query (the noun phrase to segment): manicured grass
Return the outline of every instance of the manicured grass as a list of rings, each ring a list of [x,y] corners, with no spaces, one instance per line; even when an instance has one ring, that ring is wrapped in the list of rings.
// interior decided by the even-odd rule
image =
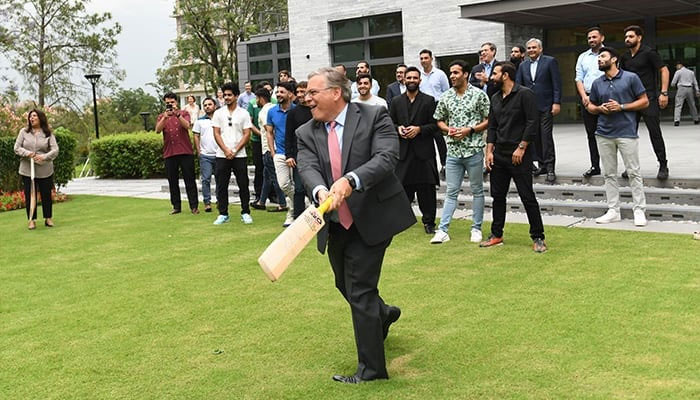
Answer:
[[[331,382],[332,373],[354,373],[356,360],[349,309],[335,289],[328,261],[310,245],[278,283],[269,283],[255,261],[260,253],[280,231],[284,215],[255,211],[253,226],[241,225],[234,207],[231,224],[211,226],[216,214],[169,216],[167,201],[80,196],[55,206],[56,228],[27,231],[24,210],[0,213],[0,399],[339,399],[670,398],[687,399],[700,397],[700,243],[686,236],[547,227],[549,253],[533,254],[525,225],[507,225],[505,246],[483,250],[468,242],[468,222],[456,220],[451,229],[452,242],[432,246],[418,224],[396,237],[387,254],[380,287],[384,299],[403,308],[402,318],[392,327],[386,346],[390,380],[352,386]]]

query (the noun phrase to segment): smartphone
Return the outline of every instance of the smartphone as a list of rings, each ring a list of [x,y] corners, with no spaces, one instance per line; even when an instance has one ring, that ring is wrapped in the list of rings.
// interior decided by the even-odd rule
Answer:
[[[173,107],[172,108],[172,104],[168,104],[170,103],[166,104],[166,110],[168,111],[172,111]]]

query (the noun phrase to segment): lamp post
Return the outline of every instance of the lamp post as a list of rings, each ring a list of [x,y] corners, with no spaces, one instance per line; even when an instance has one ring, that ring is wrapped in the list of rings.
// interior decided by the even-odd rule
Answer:
[[[92,87],[93,96],[94,116],[95,122],[96,138],[99,139],[99,134],[98,115],[96,97],[96,85],[98,81],[101,76],[100,74],[88,74],[83,76],[91,83]]]
[[[148,131],[147,122],[149,115],[150,117],[150,112],[141,112],[140,115],[143,119],[144,125],[144,130],[147,131]]]

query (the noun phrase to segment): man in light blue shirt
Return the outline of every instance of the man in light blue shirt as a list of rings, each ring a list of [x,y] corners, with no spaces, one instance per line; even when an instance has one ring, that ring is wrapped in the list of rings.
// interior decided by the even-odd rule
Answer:
[[[444,92],[450,88],[448,79],[445,72],[433,66],[433,56],[431,51],[427,49],[422,49],[419,55],[421,67],[421,81],[419,89],[422,92],[431,96],[438,102]]]
[[[591,166],[588,170],[583,173],[584,177],[589,178],[596,175],[600,175],[601,171],[600,166],[600,158],[597,146],[595,135],[598,120],[598,116],[590,113],[586,108],[590,102],[589,97],[592,85],[595,80],[605,73],[599,69],[598,62],[598,55],[601,48],[603,47],[604,35],[600,27],[592,27],[587,30],[587,41],[590,48],[579,55],[576,64],[576,74],[575,79],[577,91],[580,97],[582,106],[582,117],[587,135]]]
[[[252,93],[252,89],[251,82],[247,81],[244,85],[244,91],[238,98],[237,105],[243,109],[243,110],[247,110],[249,105],[251,101],[255,99],[255,95]]]

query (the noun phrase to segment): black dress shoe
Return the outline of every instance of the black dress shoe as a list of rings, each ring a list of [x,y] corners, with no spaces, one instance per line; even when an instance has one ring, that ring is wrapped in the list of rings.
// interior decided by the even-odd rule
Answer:
[[[250,208],[251,207],[258,210],[265,210],[266,208],[266,206],[258,203],[259,202],[251,202],[250,204]]]
[[[583,173],[583,177],[584,177],[588,178],[594,176],[599,175],[601,174],[601,170],[598,168],[592,167],[587,170],[587,171]]]
[[[629,179],[629,174],[628,176],[626,169],[621,175],[622,178],[625,179]]]
[[[679,121],[675,121],[674,123],[674,127],[675,125],[676,127],[680,125],[680,122]]]
[[[424,229],[426,234],[434,234],[435,232],[435,225],[425,224],[424,225]]]
[[[542,175],[547,173],[547,171],[546,167],[542,166],[544,167],[537,168],[537,169],[533,171],[533,175],[536,176]]]
[[[549,183],[554,183],[556,180],[556,174],[553,172],[555,171],[549,171],[546,176],[545,181]]]
[[[385,340],[388,335],[389,327],[400,318],[401,312],[400,308],[395,306],[389,306],[389,312],[387,318],[383,324],[383,335]]]
[[[357,384],[363,382],[364,380],[359,377],[360,376],[354,375],[349,376],[341,375],[335,375],[331,378],[335,381],[348,384]]]
[[[169,214],[172,215],[178,214],[181,213],[181,210],[177,209],[172,209]]]
[[[669,171],[667,167],[665,166],[660,166],[658,171],[657,178],[659,180],[664,180],[668,179],[669,173]]]

